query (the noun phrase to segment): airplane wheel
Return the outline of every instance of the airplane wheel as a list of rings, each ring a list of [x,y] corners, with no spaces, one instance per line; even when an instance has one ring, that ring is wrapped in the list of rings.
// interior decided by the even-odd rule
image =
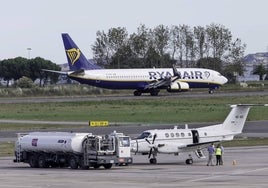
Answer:
[[[134,90],[134,96],[141,96],[142,93],[141,92],[136,90],[135,92]]]
[[[209,90],[209,94],[213,94],[214,92],[214,90]]]
[[[156,164],[157,163],[157,159],[156,158],[152,158],[148,161],[150,161],[150,164]]]
[[[150,95],[153,96],[158,96],[159,91],[155,90],[154,90],[150,92]]]
[[[193,159],[187,159],[186,162],[186,164],[193,164]]]

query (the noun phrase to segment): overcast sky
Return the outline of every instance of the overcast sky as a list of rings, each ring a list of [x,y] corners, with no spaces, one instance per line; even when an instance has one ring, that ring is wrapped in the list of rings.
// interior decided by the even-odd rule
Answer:
[[[206,26],[214,23],[223,25],[230,30],[234,38],[239,38],[247,45],[246,54],[250,53],[263,52],[268,50],[268,0],[10,0],[1,2],[0,18],[1,22],[0,43],[0,60],[10,58],[14,58],[19,56],[28,58],[30,51],[30,58],[41,57],[59,64],[67,62],[64,51],[61,35],[64,32],[69,34],[88,58],[92,58],[91,45],[95,44],[96,32],[104,30],[106,32],[113,27],[125,27],[129,34],[136,32],[137,27],[142,24],[149,28],[153,28],[161,24],[166,26],[187,24],[192,27],[197,26]]]

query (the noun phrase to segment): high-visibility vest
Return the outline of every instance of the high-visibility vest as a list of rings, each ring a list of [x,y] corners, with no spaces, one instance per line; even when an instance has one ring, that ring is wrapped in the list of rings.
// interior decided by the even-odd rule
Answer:
[[[221,148],[216,148],[215,155],[221,155],[222,153]]]

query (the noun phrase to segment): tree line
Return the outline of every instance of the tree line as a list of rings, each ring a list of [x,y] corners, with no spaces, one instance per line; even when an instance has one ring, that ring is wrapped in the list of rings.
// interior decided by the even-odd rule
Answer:
[[[60,70],[61,68],[57,65],[48,60],[46,60],[40,57],[37,57],[33,59],[28,59],[21,57],[15,57],[17,58],[1,60],[0,63],[0,78],[5,79],[3,80],[7,81],[6,85],[8,88],[10,80],[17,80],[23,77],[27,77],[34,81],[39,78],[39,85],[41,86],[43,82],[44,83],[49,79],[51,83],[56,83],[58,80],[58,75],[55,74],[42,71],[42,69]]]
[[[242,60],[246,46],[238,37],[234,39],[230,30],[222,25],[213,23],[204,27],[200,26],[196,26],[192,28],[188,25],[170,26],[159,25],[152,29],[148,28],[143,24],[138,27],[136,32],[129,35],[125,27],[110,28],[107,32],[103,31],[98,31],[96,34],[96,40],[92,46],[93,55],[98,64],[107,68],[129,68],[170,67],[175,63],[180,67],[200,67],[213,69],[219,71],[229,78],[232,77],[234,72],[241,75],[243,72],[243,64]]]
[[[174,64],[180,67],[196,67],[213,69],[220,72],[228,78],[230,82],[235,81],[236,75],[242,75],[244,70],[243,59],[246,46],[238,37],[234,39],[230,30],[222,25],[213,23],[204,27],[200,26],[191,27],[187,25],[175,25],[169,26],[159,25],[154,28],[147,28],[143,23],[138,27],[136,32],[129,35],[125,27],[110,28],[107,32],[103,31],[97,31],[96,36],[96,40],[92,46],[93,54],[94,58],[99,65],[105,68],[150,68],[155,67],[159,68],[166,67],[170,67]],[[7,87],[10,80],[17,80],[23,77],[27,77],[34,81],[40,79],[39,85],[46,82],[48,79],[53,83],[58,82],[58,75],[53,73],[44,72],[40,69],[60,70],[59,66],[52,62],[39,57],[32,59],[19,57],[12,59],[8,59],[0,61],[0,77],[7,81]],[[260,80],[268,71],[263,67],[257,67],[254,73],[260,75]]]

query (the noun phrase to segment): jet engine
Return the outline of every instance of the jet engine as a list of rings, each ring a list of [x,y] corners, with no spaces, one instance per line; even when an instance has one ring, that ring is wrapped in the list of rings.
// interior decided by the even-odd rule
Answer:
[[[189,88],[189,84],[185,82],[177,81],[174,82],[173,81],[167,89],[168,92],[180,92],[187,91],[191,88]]]

